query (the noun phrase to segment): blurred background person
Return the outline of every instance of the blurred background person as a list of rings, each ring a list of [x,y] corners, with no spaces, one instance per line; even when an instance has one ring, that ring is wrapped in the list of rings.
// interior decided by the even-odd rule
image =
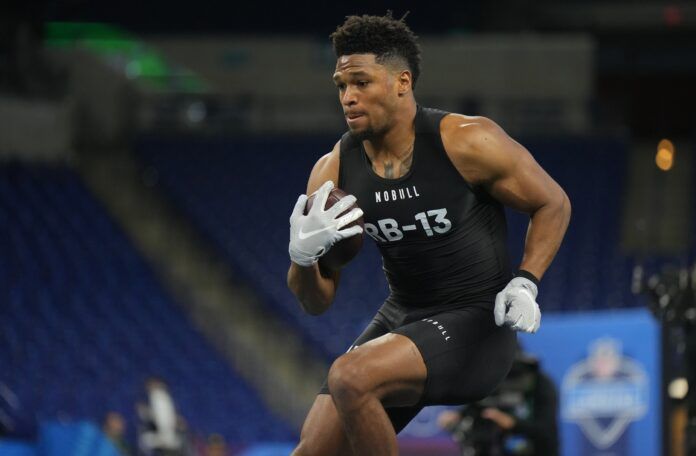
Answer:
[[[124,418],[120,413],[112,411],[107,413],[103,421],[102,430],[121,455],[125,456],[129,456],[133,454],[126,438],[126,430],[127,426]]]
[[[205,449],[204,456],[229,456],[230,452],[225,441],[224,437],[218,434],[213,434],[208,437],[207,442]]]
[[[137,410],[141,424],[140,428],[139,445],[143,454],[157,456],[176,456],[181,455],[184,447],[182,437],[179,431],[178,418],[173,399],[170,394],[167,385],[162,379],[151,377],[145,383],[147,402],[139,403]]]

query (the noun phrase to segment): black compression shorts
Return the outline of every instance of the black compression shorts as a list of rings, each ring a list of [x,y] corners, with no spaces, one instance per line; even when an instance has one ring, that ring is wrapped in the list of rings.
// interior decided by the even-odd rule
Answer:
[[[498,327],[495,323],[492,310],[479,307],[466,307],[433,314],[424,310],[405,313],[395,311],[386,303],[352,345],[357,346],[390,332],[403,335],[412,340],[419,350],[427,368],[427,377],[423,395],[419,403],[411,407],[386,408],[397,433],[425,406],[432,405],[461,405],[474,402],[488,396],[508,373],[516,351],[516,333],[510,329]],[[319,394],[330,394],[326,381]]]

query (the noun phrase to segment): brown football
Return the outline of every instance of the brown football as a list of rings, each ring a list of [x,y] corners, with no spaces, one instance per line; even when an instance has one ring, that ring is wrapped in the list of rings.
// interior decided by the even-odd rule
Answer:
[[[359,234],[342,240],[338,242],[333,246],[324,255],[320,257],[319,262],[322,267],[335,271],[339,270],[354,258],[362,247],[363,241],[363,234]],[[331,207],[342,198],[348,194],[339,188],[333,188],[330,193],[324,208],[327,209]],[[312,206],[316,195],[312,194],[307,200],[304,213],[306,215]],[[345,228],[357,225],[364,227],[363,217],[360,218],[344,227]],[[359,207],[355,203],[340,215],[346,214],[354,208]]]

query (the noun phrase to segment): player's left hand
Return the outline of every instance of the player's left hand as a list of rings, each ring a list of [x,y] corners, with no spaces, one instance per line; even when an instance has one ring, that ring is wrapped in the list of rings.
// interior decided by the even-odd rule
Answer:
[[[523,277],[515,277],[508,284],[496,297],[494,312],[495,321],[498,326],[508,326],[513,330],[533,333],[537,331],[540,325],[541,313],[538,305],[535,300],[538,292],[537,287],[532,281]]]

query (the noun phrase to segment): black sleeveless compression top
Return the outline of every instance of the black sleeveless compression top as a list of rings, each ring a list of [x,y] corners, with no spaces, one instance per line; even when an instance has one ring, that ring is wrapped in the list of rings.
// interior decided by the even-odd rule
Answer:
[[[506,221],[503,206],[482,190],[468,184],[454,166],[445,152],[440,133],[440,122],[447,112],[419,107],[415,119],[415,139],[412,166],[408,174],[396,179],[382,178],[374,172],[361,141],[357,140],[348,132],[342,138],[340,148],[339,188],[357,197],[357,204],[364,210],[365,232],[376,241],[383,258],[383,268],[390,287],[390,294],[386,301],[407,309],[448,309],[473,305],[480,307],[492,308],[495,296],[512,277],[506,245]]]

